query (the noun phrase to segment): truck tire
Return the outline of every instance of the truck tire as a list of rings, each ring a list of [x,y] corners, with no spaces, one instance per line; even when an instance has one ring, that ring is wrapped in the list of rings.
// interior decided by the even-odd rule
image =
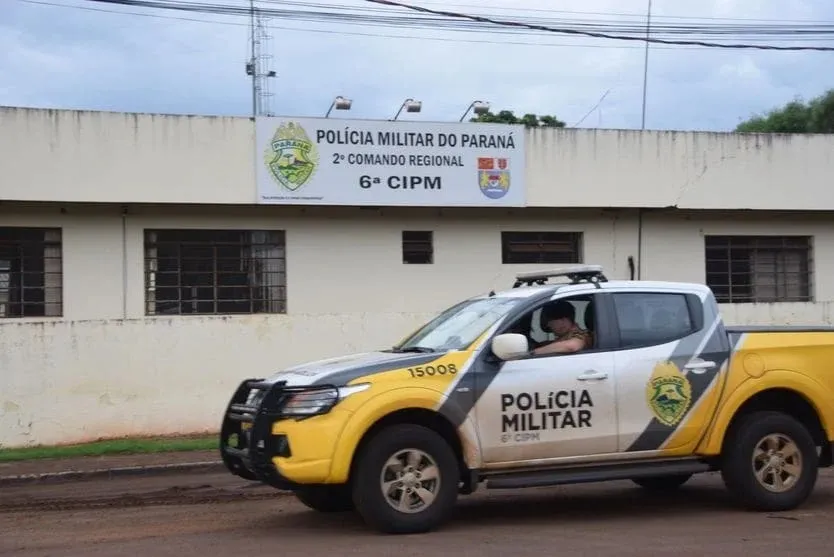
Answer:
[[[631,479],[634,483],[650,491],[659,492],[671,491],[681,486],[691,478],[693,474],[681,474],[679,475],[673,475],[635,478]]]
[[[743,416],[732,426],[725,439],[722,460],[722,475],[725,485],[735,499],[745,508],[757,511],[784,511],[796,508],[808,498],[815,486],[818,472],[818,457],[815,443],[809,431],[798,421],[785,413],[770,411],[760,411]]]
[[[357,510],[367,524],[382,533],[395,534],[423,533],[434,529],[445,521],[456,504],[460,474],[456,455],[444,438],[430,429],[419,425],[405,424],[385,428],[371,439],[358,456],[354,472],[353,497]]]
[[[300,488],[294,491],[294,494],[299,501],[310,509],[325,513],[350,511],[354,509],[351,491],[349,487],[344,485],[309,486]]]

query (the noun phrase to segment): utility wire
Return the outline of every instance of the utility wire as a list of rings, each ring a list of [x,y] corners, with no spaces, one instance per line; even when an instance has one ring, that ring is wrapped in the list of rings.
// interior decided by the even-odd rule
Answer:
[[[543,32],[580,35],[606,39],[617,39],[644,42],[644,25],[585,22],[523,18],[529,20],[508,22],[482,16],[440,11],[383,0],[365,0],[374,3],[400,7],[442,17],[385,15],[374,15],[381,10],[364,13],[345,12],[346,6],[315,4],[304,2],[279,2],[272,0],[273,4],[291,5],[318,9],[312,10],[265,8],[256,8],[257,12],[269,18],[304,21],[335,22],[358,25],[419,28],[435,31],[446,30],[477,32],[489,30],[493,33],[520,35],[539,35]],[[713,25],[655,25],[651,42],[675,45],[710,46],[725,48],[754,48],[770,50],[834,50],[834,46],[787,46],[709,43],[705,41],[667,39],[662,37],[685,35],[690,36],[762,35],[773,41],[780,35],[788,35],[791,40],[811,40],[813,36],[828,37],[834,36],[834,25],[813,24],[792,26],[776,25]],[[248,6],[165,0],[86,0],[90,2],[223,15],[250,16],[252,11]],[[322,11],[323,8],[337,8],[343,11]],[[381,12],[391,14],[390,9]]]
[[[582,122],[600,106],[603,101],[611,91],[611,89],[605,90],[605,92],[593,107],[577,122],[571,127],[575,128],[578,127]]]
[[[618,46],[603,44],[591,44],[496,40],[463,39],[433,36],[354,32],[338,30],[279,26],[270,24],[270,29],[275,29],[306,33],[319,33],[331,35],[357,36],[375,38],[384,38],[437,41],[444,42],[524,46],[547,47],[557,47],[615,49],[642,49],[636,46]],[[198,18],[119,10],[113,10],[88,6],[62,4],[39,0],[15,0],[22,3],[102,13],[133,16],[176,21],[182,21],[240,27],[249,27],[250,23],[203,19]],[[670,47],[658,47],[654,50],[677,50]]]
[[[425,0],[421,0],[421,4],[432,5],[438,5],[448,7],[485,9],[504,11],[517,11],[547,13],[556,13],[580,15],[615,16],[645,20],[645,12],[597,12],[562,10],[547,8],[512,7],[502,6],[463,4]],[[834,23],[834,22],[814,19],[794,20],[778,19],[742,18],[703,16],[657,15],[652,17],[657,20],[689,20],[722,21],[770,22],[789,23]],[[281,0],[274,0],[279,3],[286,3]],[[274,1],[272,0],[261,0],[265,1]]]
[[[295,32],[379,38],[445,42],[521,46],[573,48],[616,49],[643,50],[638,46],[618,46],[607,44],[566,43],[476,39],[468,39],[432,36],[374,33],[367,33],[363,32],[281,26],[270,24],[268,28]],[[250,23],[204,19],[192,17],[177,16],[154,13],[135,12],[122,10],[113,10],[88,6],[62,4],[39,0],[15,0],[22,3],[71,9],[101,13],[142,17],[175,21],[181,21],[240,27],[250,27]],[[696,47],[665,47],[659,46],[652,50],[688,50]]]
[[[423,7],[387,0],[364,0],[368,2],[399,7],[423,13],[461,19],[507,27],[520,28],[557,33],[588,36],[598,38],[647,42],[661,44],[701,46],[710,48],[741,49],[776,50],[785,51],[834,51],[834,46],[798,46],[762,45],[738,43],[732,44],[717,43],[702,41],[650,38],[575,29],[557,28],[514,21],[500,20],[492,18],[442,10],[435,10]]]

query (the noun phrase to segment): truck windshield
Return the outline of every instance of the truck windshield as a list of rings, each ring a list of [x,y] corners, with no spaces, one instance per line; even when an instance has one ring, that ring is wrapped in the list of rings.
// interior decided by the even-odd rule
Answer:
[[[517,298],[491,298],[468,300],[451,307],[441,313],[392,349],[396,352],[431,352],[463,349],[477,339],[480,335],[504,316],[519,302]]]

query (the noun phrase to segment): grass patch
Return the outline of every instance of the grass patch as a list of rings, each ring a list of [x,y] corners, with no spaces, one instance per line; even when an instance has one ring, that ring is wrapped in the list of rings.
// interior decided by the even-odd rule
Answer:
[[[218,435],[201,435],[199,436],[142,438],[132,438],[104,440],[81,444],[52,446],[42,446],[0,449],[0,462],[8,462],[41,459],[50,459],[127,454],[143,454],[182,451],[213,450],[218,448]]]

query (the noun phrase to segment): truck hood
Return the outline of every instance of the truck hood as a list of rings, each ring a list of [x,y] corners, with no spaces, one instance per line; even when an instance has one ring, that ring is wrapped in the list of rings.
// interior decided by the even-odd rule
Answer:
[[[286,381],[288,386],[300,386],[328,384],[339,386],[361,377],[411,366],[418,366],[437,359],[443,356],[446,352],[424,353],[399,353],[374,351],[309,362],[288,368],[274,374],[267,378],[266,382]]]

